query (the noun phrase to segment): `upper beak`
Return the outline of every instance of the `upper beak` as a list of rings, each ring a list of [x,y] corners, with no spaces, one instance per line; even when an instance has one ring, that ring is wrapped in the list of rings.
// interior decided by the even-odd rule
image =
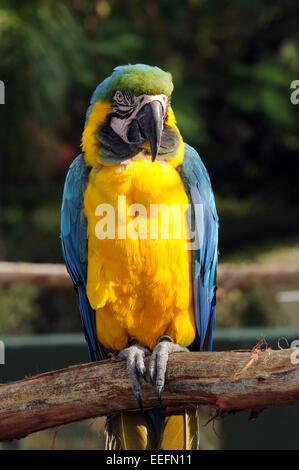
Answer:
[[[163,127],[163,113],[161,104],[157,101],[153,101],[143,106],[139,112],[136,117],[142,132],[147,140],[149,140],[152,157],[152,161],[155,161],[157,155],[159,151],[160,146]]]

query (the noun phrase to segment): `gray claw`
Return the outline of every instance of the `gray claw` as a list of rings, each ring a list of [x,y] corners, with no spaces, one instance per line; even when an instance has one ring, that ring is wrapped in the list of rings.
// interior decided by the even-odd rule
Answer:
[[[146,374],[145,359],[145,353],[148,350],[135,342],[126,348],[120,351],[118,355],[120,357],[126,361],[126,365],[129,377],[131,381],[133,391],[138,402],[140,408],[143,409],[142,401],[141,396],[141,389],[139,381],[139,374],[141,374],[146,381],[145,372]]]
[[[188,349],[175,343],[173,343],[171,339],[167,337],[161,338],[161,340],[155,347],[152,354],[149,365],[149,376],[152,384],[154,384],[154,378],[156,375],[156,389],[158,397],[160,404],[162,404],[161,396],[164,389],[165,383],[165,378],[169,354],[177,352],[187,352]]]

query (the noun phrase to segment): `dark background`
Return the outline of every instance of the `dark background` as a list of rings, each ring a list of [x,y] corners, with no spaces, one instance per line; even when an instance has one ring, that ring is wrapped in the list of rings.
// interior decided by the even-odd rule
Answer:
[[[93,90],[117,65],[140,62],[158,66],[172,73],[175,85],[173,105],[184,140],[196,148],[207,166],[215,192],[220,221],[220,261],[255,261],[262,253],[274,253],[284,247],[293,250],[298,259],[298,235],[299,105],[290,104],[291,82],[299,77],[299,25],[296,1],[240,0],[153,0],[149,1],[127,0],[68,0],[64,1],[22,0],[2,0],[0,12],[0,79],[5,83],[6,103],[0,107],[1,172],[0,177],[0,259],[12,261],[62,262],[59,234],[60,209],[63,185],[68,166],[79,152],[86,110]],[[26,286],[0,287],[0,331],[8,333],[80,331],[81,326],[73,293]],[[276,324],[278,319],[271,294],[256,290],[245,295],[238,292],[219,306],[218,322],[222,325]]]

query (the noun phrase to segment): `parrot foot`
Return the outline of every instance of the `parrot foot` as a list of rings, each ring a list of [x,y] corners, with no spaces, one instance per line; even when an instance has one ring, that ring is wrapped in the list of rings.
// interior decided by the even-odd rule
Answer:
[[[168,336],[164,335],[159,339],[157,344],[154,349],[149,363],[149,374],[151,382],[154,386],[154,377],[156,374],[156,388],[160,404],[162,404],[161,395],[164,389],[165,383],[165,378],[169,354],[180,352],[188,352],[188,349],[178,344],[174,343],[172,339]]]
[[[141,396],[141,389],[138,377],[140,373],[146,382],[146,376],[145,353],[150,351],[148,349],[140,345],[134,337],[128,342],[128,347],[122,350],[118,354],[118,356],[125,360],[128,374],[132,385],[133,391],[138,402],[140,408],[143,409],[142,401]]]

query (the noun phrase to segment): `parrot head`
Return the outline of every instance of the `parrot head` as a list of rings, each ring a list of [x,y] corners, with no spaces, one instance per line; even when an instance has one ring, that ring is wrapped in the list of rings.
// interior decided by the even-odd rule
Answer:
[[[116,67],[109,77],[99,84],[92,96],[90,105],[87,111],[84,131],[82,138],[82,147],[87,164],[96,167],[113,164],[120,163],[141,154],[152,159],[175,161],[181,160],[183,153],[183,143],[170,103],[173,86],[171,74],[156,67],[140,64]]]

